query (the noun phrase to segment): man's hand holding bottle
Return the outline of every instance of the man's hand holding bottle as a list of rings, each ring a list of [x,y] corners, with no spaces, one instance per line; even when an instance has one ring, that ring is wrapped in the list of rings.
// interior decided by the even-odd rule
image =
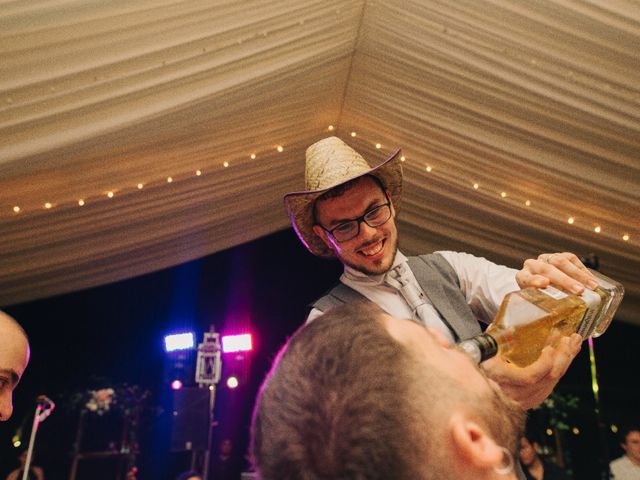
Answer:
[[[508,294],[505,298],[496,317],[485,333],[461,343],[460,347],[479,362],[490,378],[499,384],[505,392],[525,408],[535,407],[547,398],[565,373],[580,350],[583,339],[602,334],[608,326],[622,298],[624,290],[621,284],[598,273],[593,273],[572,253],[541,254],[537,259],[526,260],[521,270],[516,275],[516,279],[522,290]]]

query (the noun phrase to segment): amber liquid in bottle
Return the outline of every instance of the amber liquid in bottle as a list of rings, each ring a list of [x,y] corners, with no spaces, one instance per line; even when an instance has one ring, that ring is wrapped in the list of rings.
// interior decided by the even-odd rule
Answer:
[[[565,294],[552,287],[545,289],[529,288],[507,294],[493,322],[488,328],[486,333],[490,335],[496,340],[499,354],[518,366],[526,366],[534,362],[539,356],[543,348],[548,345],[556,346],[562,336],[568,336],[577,331],[579,325],[584,317],[587,310],[587,303],[580,297]]]
[[[540,355],[542,350],[549,345],[556,346],[561,338],[577,332],[585,339],[601,335],[611,322],[624,294],[624,289],[621,284],[597,272],[593,272],[598,279],[599,287],[594,291],[586,289],[581,296],[565,293],[551,286],[544,289],[528,288],[508,294],[504,299],[494,320],[484,333],[460,343],[459,348],[468,354],[478,363],[498,354],[514,364],[522,367],[532,364]]]

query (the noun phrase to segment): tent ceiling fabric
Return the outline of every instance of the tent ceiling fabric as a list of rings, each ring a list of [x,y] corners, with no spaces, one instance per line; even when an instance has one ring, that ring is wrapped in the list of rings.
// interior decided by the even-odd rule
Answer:
[[[404,152],[405,190],[399,221],[403,250],[412,253],[441,249],[465,250],[516,267],[526,258],[542,252],[567,251],[598,254],[602,272],[623,282],[628,292],[619,317],[640,326],[640,9],[637,1],[564,2],[560,0],[360,1],[208,1],[142,0],[135,2],[38,0],[3,3],[0,19],[0,305],[13,304],[108,283],[192,260],[288,227],[281,200],[285,192],[303,189],[304,148],[327,134],[328,124],[375,164],[399,146]]]

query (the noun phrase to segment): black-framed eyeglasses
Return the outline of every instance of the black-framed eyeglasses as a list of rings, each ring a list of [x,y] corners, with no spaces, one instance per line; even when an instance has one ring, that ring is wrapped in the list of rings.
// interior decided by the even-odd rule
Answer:
[[[378,227],[386,223],[391,217],[390,200],[387,203],[377,206],[369,210],[359,217],[339,224],[330,230],[320,225],[321,228],[339,242],[344,242],[355,238],[359,233],[360,223],[363,222],[373,228]]]

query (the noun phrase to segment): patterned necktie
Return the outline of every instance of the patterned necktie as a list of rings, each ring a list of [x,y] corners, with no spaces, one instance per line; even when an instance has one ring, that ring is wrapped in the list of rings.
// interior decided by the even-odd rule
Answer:
[[[398,290],[410,307],[412,311],[414,319],[425,325],[440,330],[453,344],[454,338],[451,332],[444,322],[434,315],[429,313],[429,308],[425,294],[417,284],[417,281],[412,281],[412,275],[408,265],[405,261],[392,269],[384,276],[384,282],[388,285]]]
[[[423,292],[414,285],[411,279],[409,268],[406,262],[398,265],[385,274],[385,283],[399,291],[402,295],[410,307],[412,311],[414,318],[424,322],[422,318],[419,314],[418,308],[426,303]]]

